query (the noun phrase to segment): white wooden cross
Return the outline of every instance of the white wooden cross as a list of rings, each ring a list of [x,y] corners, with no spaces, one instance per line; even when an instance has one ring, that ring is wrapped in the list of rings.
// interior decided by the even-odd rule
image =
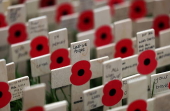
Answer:
[[[38,84],[40,85],[36,85],[29,87],[24,88],[23,93],[23,109],[21,110],[25,111],[29,111],[31,108],[35,108],[37,107],[43,109],[44,109],[45,99],[45,84]]]
[[[36,85],[29,87],[24,88],[23,93],[23,111],[37,110],[37,111],[41,110],[42,111],[57,111],[55,110],[67,111],[67,102],[65,101],[58,102],[46,105],[45,104],[45,84],[39,84],[37,85]]]
[[[4,60],[0,60],[0,69],[1,81],[0,79],[1,83],[1,96],[6,100],[2,100],[4,104],[1,103],[1,107],[0,111],[10,111],[10,102],[17,100],[22,98],[22,91],[24,87],[29,86],[30,86],[29,79],[29,77],[27,76],[21,78],[15,79],[16,78],[11,78],[12,76],[8,78],[8,77],[7,73],[10,74],[14,73],[16,72],[12,72],[14,68],[13,66],[14,66],[12,62],[12,64],[8,64],[6,68],[6,61]],[[8,80],[8,79],[14,79],[9,81]],[[7,69],[9,69],[8,72],[7,71]]]
[[[169,39],[170,41],[169,33],[170,35],[170,29],[165,29],[167,30],[160,31],[159,35],[160,33],[159,46],[161,47],[170,45]]]
[[[24,4],[25,4],[26,10],[26,14],[28,19],[37,17],[39,8],[39,0],[26,0]]]
[[[123,58],[127,56],[130,56],[136,53],[136,39],[134,38],[132,38],[132,21],[129,19],[125,19],[120,21],[114,22],[114,42],[116,42],[105,46],[99,47],[97,49],[97,57],[101,57],[105,55],[109,56],[110,58],[114,58],[118,57],[118,56]],[[127,43],[128,45],[125,44]],[[120,33],[121,32],[123,33]]]
[[[170,109],[170,105],[169,101],[170,97],[170,90],[169,92],[161,94],[155,97],[154,106],[154,111],[168,111]]]
[[[121,101],[123,96],[123,92],[122,91],[121,99],[116,97],[114,98],[117,98],[115,103],[111,105],[107,105],[103,102],[102,98],[104,98],[104,95],[108,95],[103,93],[104,89],[108,82],[109,83],[113,81],[111,80],[120,80],[121,82],[122,78],[122,62],[121,58],[116,58],[118,59],[112,59],[104,62],[103,65],[103,85],[101,86],[83,91],[84,99],[84,110],[87,111],[91,110],[104,105],[104,110],[109,109],[107,108],[112,107],[121,106]],[[117,95],[118,93],[116,94],[111,96],[110,94],[110,97],[114,96],[113,97]],[[119,87],[122,88],[122,87],[123,86]],[[111,102],[112,101],[108,100],[109,101]]]
[[[53,103],[51,104],[45,105],[45,111],[67,111],[67,101],[62,101],[60,102]]]
[[[90,87],[89,85],[89,81],[86,81],[86,83],[78,86],[74,85],[74,82],[76,81],[76,77],[73,76],[71,70],[74,70],[71,68],[75,68],[74,64],[79,61],[85,60],[89,61],[90,57],[90,41],[88,40],[83,40],[85,41],[81,41],[73,43],[72,42],[70,49],[71,65],[69,66],[64,67],[52,70],[51,73],[51,85],[52,89],[61,87],[69,85],[71,85],[71,102],[72,110],[77,111],[83,110],[83,96],[82,92]],[[102,65],[103,61],[109,60],[108,59],[108,57],[104,57],[95,60],[91,60],[90,62],[91,66],[89,70],[91,70],[92,74],[90,78],[88,79],[94,79],[100,77],[102,77]],[[79,82],[83,81],[83,77],[82,79],[81,76],[77,76],[77,78]],[[75,78],[75,81],[74,80],[70,80],[72,77]],[[76,69],[79,70],[81,69]]]

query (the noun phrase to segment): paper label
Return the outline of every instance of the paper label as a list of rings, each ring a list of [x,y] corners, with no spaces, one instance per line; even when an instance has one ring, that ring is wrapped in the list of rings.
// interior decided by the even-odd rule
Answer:
[[[12,97],[11,101],[14,101],[22,98],[23,94],[23,88],[29,86],[30,86],[29,79],[29,77],[25,76],[27,77],[23,77],[18,79],[12,80],[8,82],[10,89],[11,95],[12,93]]]
[[[154,31],[155,30],[152,29],[148,30],[140,32],[137,33],[137,43],[138,47],[137,45],[138,49],[138,53],[142,52],[146,50],[154,50],[155,48],[155,38]]]

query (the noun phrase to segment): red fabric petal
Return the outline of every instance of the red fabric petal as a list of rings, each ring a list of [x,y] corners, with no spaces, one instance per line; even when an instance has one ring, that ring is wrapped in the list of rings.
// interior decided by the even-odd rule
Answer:
[[[159,15],[161,16],[157,16],[154,20],[153,22],[153,26],[152,26],[155,31],[155,35],[158,37],[159,36],[159,32],[166,29],[170,28],[170,20],[168,15]]]
[[[69,15],[69,14],[73,14],[74,13],[74,9],[72,5],[69,3],[62,3],[64,4],[59,5],[56,11],[56,22],[59,23],[62,16]]]
[[[123,39],[121,40],[117,43],[115,47],[116,51],[114,56],[115,58],[119,57],[124,58],[130,56],[132,56],[134,54],[133,43],[131,39]]]
[[[4,14],[0,13],[0,28],[8,26],[7,25],[6,20]]]
[[[127,111],[137,111],[135,110],[143,111],[147,111],[147,104],[145,100],[137,100],[133,102],[128,106]]]
[[[156,53],[152,50],[147,50],[143,52],[138,56],[138,63],[139,61],[137,68],[137,69],[140,74],[147,75],[151,73],[155,70],[157,66]]]
[[[13,44],[25,41],[26,39],[27,41],[27,35],[28,37],[27,32],[27,30],[25,25],[21,23],[17,23],[19,24],[15,24],[10,27],[8,31],[9,34],[8,39],[9,44]]]
[[[1,108],[5,107],[9,102],[10,104],[10,101],[12,97],[11,93],[9,91],[9,85],[8,84],[4,82],[0,82],[0,97],[1,95],[0,100],[0,108]]]
[[[92,10],[88,10],[83,12],[79,15],[78,20],[78,22],[77,27],[79,31],[85,31],[90,30],[94,28],[94,15]]]
[[[26,111],[45,111],[43,107],[39,106],[36,106],[36,107],[31,108]]]
[[[170,81],[168,85],[168,86],[170,90]]]
[[[114,38],[112,34],[112,30],[110,26],[105,26],[107,25],[100,27],[96,30],[95,34],[95,38],[94,43],[96,46],[97,47],[105,45],[112,43],[113,39]]]
[[[52,53],[51,57],[51,61],[50,68],[51,70],[54,69],[62,67],[69,65],[70,65],[70,59],[68,58],[69,54],[68,50],[66,49],[60,49],[56,50],[56,51]]]
[[[70,80],[73,85],[79,86],[84,84],[88,82],[90,79],[92,75],[92,73],[90,69],[91,66],[89,62],[84,60],[80,61],[74,64],[72,67],[71,72],[72,70],[72,76],[71,74]]]
[[[40,0],[40,7],[43,7],[41,8],[45,7],[54,6],[56,4],[56,0]]]
[[[31,47],[30,55],[32,58],[35,57],[43,55],[50,53],[49,52],[48,40],[47,37],[43,36],[38,36],[40,37],[37,37],[32,40],[30,45]]]
[[[119,80],[113,80],[109,82],[104,86],[103,90],[103,94],[104,94],[102,98],[102,103],[106,106],[112,106],[116,105],[120,100],[121,102],[121,100],[123,96],[123,90],[121,89],[122,87],[122,82]]]
[[[133,0],[133,2],[131,4],[129,13],[129,17],[133,20],[134,20],[145,17],[147,13],[147,11],[146,4],[144,0]]]

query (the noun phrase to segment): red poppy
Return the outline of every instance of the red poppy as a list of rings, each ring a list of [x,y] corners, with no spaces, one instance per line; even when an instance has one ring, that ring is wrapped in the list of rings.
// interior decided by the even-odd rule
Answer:
[[[146,16],[147,12],[146,4],[144,0],[133,0],[133,2],[131,4],[129,13],[129,17],[133,20],[135,20]]]
[[[72,67],[71,72],[72,70],[72,76],[71,74],[70,80],[73,85],[79,86],[84,84],[89,81],[92,75],[92,73],[90,69],[91,66],[89,62],[84,60],[83,60],[81,61],[80,61],[74,64]]]
[[[0,28],[7,26],[6,20],[4,14],[0,13]]]
[[[153,28],[155,31],[155,35],[158,36],[159,36],[159,32],[166,29],[170,28],[170,20],[168,15],[162,15],[158,16],[154,19],[153,24]]]
[[[94,28],[94,15],[93,11],[89,10],[87,11],[85,11],[80,14],[78,20],[77,28],[81,31],[86,31]]]
[[[131,39],[123,39],[121,40],[117,43],[115,47],[116,51],[114,57],[115,58],[119,57],[124,58],[130,56],[132,56],[134,54],[133,43]]]
[[[43,55],[50,53],[49,52],[48,40],[47,37],[43,36],[38,36],[40,37],[37,37],[32,40],[30,46],[31,44],[31,48],[30,55],[32,58],[35,57]]]
[[[8,84],[4,82],[0,82],[0,108],[2,108],[6,106],[10,101],[12,96],[10,92],[9,91],[9,85]]]
[[[40,0],[40,7],[44,7],[53,6],[56,4],[56,0]]]
[[[111,106],[116,105],[120,100],[121,102],[121,100],[123,96],[123,90],[121,89],[122,87],[122,82],[119,80],[113,80],[109,82],[104,86],[103,90],[103,94],[104,94],[102,98],[102,103],[106,106]]]
[[[62,16],[69,15],[69,14],[73,14],[74,13],[74,9],[72,5],[69,3],[64,3],[60,5],[59,5],[56,11],[56,22],[58,22],[59,23]]]
[[[50,68],[51,70],[54,69],[62,67],[69,65],[70,65],[70,59],[68,58],[69,54],[68,50],[66,49],[60,49],[56,50],[56,51],[52,53],[51,57],[51,61]]]
[[[9,28],[8,32],[9,34],[8,38],[8,42],[11,44],[13,44],[25,41],[26,39],[27,41],[27,35],[28,37],[27,32],[27,30],[25,25],[21,23],[18,23],[13,25]]]
[[[138,63],[139,61],[137,68],[137,69],[140,74],[147,75],[154,71],[156,69],[157,65],[156,55],[154,51],[152,50],[147,50],[143,52],[138,56]]]
[[[96,46],[97,47],[109,44],[112,42],[113,38],[112,32],[112,28],[109,26],[105,26],[107,25],[100,27],[96,30],[95,35],[95,39],[94,43]]]
[[[31,108],[26,111],[45,111],[43,107],[39,106],[36,106],[36,107]]]
[[[128,106],[127,111],[147,111],[147,104],[145,100],[137,100],[133,102]]]
[[[114,13],[114,5],[116,5],[124,2],[124,0],[108,0],[108,4],[110,7],[112,16]]]

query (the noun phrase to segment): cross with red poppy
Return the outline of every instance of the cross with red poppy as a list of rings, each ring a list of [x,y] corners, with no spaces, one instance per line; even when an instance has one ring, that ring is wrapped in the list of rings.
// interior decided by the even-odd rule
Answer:
[[[137,50],[139,55],[138,58],[138,63],[137,70],[139,73],[140,74],[144,75],[148,75],[152,73],[156,73],[154,72],[157,66],[156,54],[154,50],[155,50],[155,36],[154,31],[153,29],[149,29],[149,30],[142,31],[137,33]]]
[[[6,65],[6,61],[4,60],[0,60],[0,67],[1,65],[0,70],[1,70],[0,75],[1,76],[0,81],[0,97],[1,95],[0,104],[0,109],[7,111],[10,111],[10,102],[17,100],[22,98],[22,89],[26,86],[30,86],[29,79],[30,78],[26,76],[21,78],[15,79],[15,76],[12,76],[12,75],[8,77],[8,75],[11,74],[15,74],[15,69],[14,71],[15,66],[14,68],[15,65],[12,63]],[[7,74],[8,72],[9,74]],[[8,81],[9,80],[11,81]],[[18,90],[19,89],[21,90]]]
[[[128,109],[125,111],[133,111],[138,110],[143,111],[147,111],[147,102],[144,100],[147,100],[148,96],[147,89],[148,82],[147,84],[148,81],[146,76],[141,76],[143,77],[139,77],[128,81],[128,106],[121,108],[122,109]]]
[[[152,28],[156,31],[155,32],[156,37],[159,37],[160,31],[170,28],[170,24],[169,13],[169,8],[165,6],[167,6],[168,5],[167,0],[162,0],[164,1],[154,1],[154,6],[153,15],[154,19],[152,24]]]
[[[25,39],[26,41],[28,36],[27,31],[27,29],[25,24],[26,20],[26,13],[25,6],[23,5],[19,5],[15,6],[9,6],[8,9],[8,14],[7,16],[8,22],[10,26],[8,30],[8,40],[9,44],[13,44],[25,41]]]
[[[121,83],[122,77],[122,62],[121,58],[116,58],[118,59],[113,59],[103,62],[103,83],[104,85],[94,88],[86,90],[83,93],[85,99],[84,100],[84,110],[90,110],[94,109],[98,107],[104,106],[104,109],[106,109],[110,107],[121,106],[121,101],[123,97],[122,82]],[[89,102],[89,101],[93,101],[94,102]]]
[[[89,61],[90,53],[90,41],[88,40],[83,40],[85,41],[76,42],[71,44],[70,50],[71,62],[72,65],[56,69],[52,70],[51,73],[51,84],[52,89],[61,87],[71,85],[71,95],[72,101],[71,99],[72,110],[79,109],[77,110],[82,110],[83,106],[83,98],[82,91],[89,89],[89,80],[103,76],[102,75],[102,62],[108,60],[108,57],[105,57]]]
[[[23,91],[23,111],[48,111],[57,110],[66,111],[67,109],[67,103],[66,101],[62,101],[46,105],[45,104],[45,89],[46,85],[42,83],[42,84],[35,85],[30,87],[25,87]]]
[[[43,56],[34,58],[31,59],[31,66],[32,76],[35,77],[45,75],[50,73],[51,72],[50,70],[62,67],[69,65],[70,65],[69,51],[68,46],[68,36],[67,29],[65,28],[57,30],[50,32],[49,33],[49,42],[50,54],[47,54]]]
[[[93,11],[94,19],[94,28],[95,28],[94,30],[90,30],[87,32],[83,32],[78,34],[77,37],[78,40],[82,40],[89,39],[91,42],[91,49],[93,49],[93,48],[109,44],[113,42],[114,41],[114,37],[112,32],[113,28],[113,26],[109,24],[111,24],[111,19],[110,10],[109,6],[106,6],[101,8],[96,9]],[[91,17],[86,15],[85,14],[83,18],[82,16],[82,21],[85,21],[88,17],[90,20],[93,18]],[[82,28],[86,27],[85,26],[85,24],[83,25],[83,22],[81,22],[82,24],[77,24]],[[91,22],[92,23],[88,25],[91,26],[92,26],[93,23]],[[91,12],[90,12],[91,14],[93,13]]]
[[[130,56],[131,56],[136,53],[135,52],[136,39],[132,39],[132,21],[129,19],[124,19],[126,20],[122,20],[120,21],[114,22],[114,38],[115,36],[114,40],[115,42],[114,44],[110,44],[102,47],[98,47],[97,50],[97,57],[102,57],[100,56],[106,55],[110,57],[111,58],[115,58],[119,57],[124,58]],[[123,33],[120,33],[121,32]]]

